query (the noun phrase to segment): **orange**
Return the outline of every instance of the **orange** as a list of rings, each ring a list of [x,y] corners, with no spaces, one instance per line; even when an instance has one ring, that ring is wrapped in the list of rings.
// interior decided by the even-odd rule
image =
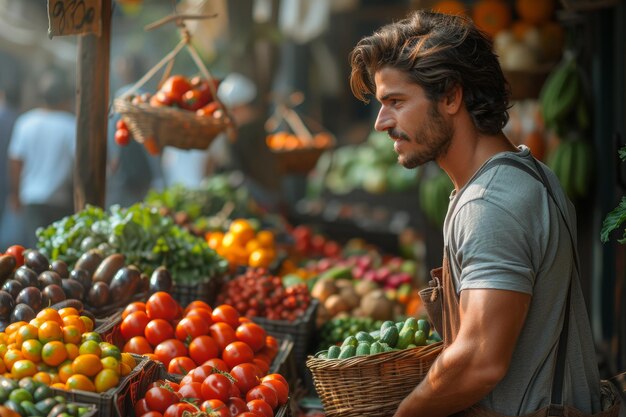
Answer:
[[[8,345],[6,344],[0,344],[0,357],[1,359],[8,350]]]
[[[236,246],[240,246],[237,237],[234,233],[228,232],[224,235],[220,247],[223,249],[229,249]]]
[[[472,18],[478,28],[487,34],[491,37],[495,36],[500,30],[507,28],[510,24],[512,16],[512,11],[506,2],[502,0],[478,0],[474,5],[472,14]]]
[[[37,327],[36,327],[31,324],[25,324],[19,328],[15,334],[15,342],[20,348],[24,341],[32,339],[38,339],[38,331]]]
[[[101,358],[101,361],[103,369],[109,369],[115,371],[118,375],[121,371],[120,366],[120,361],[119,361],[115,358],[111,356]]]
[[[72,369],[75,374],[80,374],[91,377],[96,375],[103,367],[102,363],[100,360],[99,356],[92,354],[82,354],[72,361]]]
[[[2,358],[0,358],[0,374],[5,374],[3,373],[7,372],[7,368]]]
[[[67,315],[62,318],[64,327],[69,326],[73,326],[79,329],[79,330],[81,334],[87,331],[85,325],[85,324],[80,318],[78,315]]]
[[[38,332],[38,336],[39,340],[44,344],[53,341],[63,341],[63,332],[60,324],[54,321],[46,321],[39,327]]]
[[[245,219],[236,219],[231,222],[228,232],[233,234],[238,242],[242,245],[244,245],[255,236],[255,231],[251,224]]]
[[[260,243],[259,242],[256,238],[254,238],[252,239],[246,243],[245,248],[245,249],[248,254],[261,247]]]
[[[43,345],[39,340],[35,339],[28,339],[22,344],[21,351],[25,359],[31,360],[32,361],[37,362],[41,361],[41,356]]]
[[[550,20],[555,8],[555,0],[515,0],[515,8],[519,16],[524,20],[534,24],[539,24],[544,23]]]
[[[12,367],[11,370],[12,377],[15,379],[20,379],[31,376],[35,375],[37,372],[37,368],[33,361],[25,359],[23,359],[15,362]]]
[[[68,359],[72,360],[79,356],[80,353],[77,345],[72,343],[66,343],[65,346],[67,353],[67,355]]]
[[[266,268],[270,265],[273,260],[274,256],[274,252],[272,250],[262,249],[257,249],[250,254],[248,261],[248,265],[252,267],[262,267]]]
[[[76,308],[72,307],[67,307],[60,309],[58,312],[61,318],[63,318],[67,316],[71,316],[73,315],[77,316],[79,315],[79,311]]]
[[[19,322],[15,322],[6,327],[5,332],[8,335],[10,335],[16,331],[20,328],[28,323],[24,321],[17,321]]]
[[[212,233],[207,233],[207,237],[206,239],[208,246],[215,250],[216,249],[221,245],[223,237],[224,237],[224,233],[220,232],[210,232]]]
[[[59,382],[55,383],[54,383],[49,387],[53,388],[65,390],[66,388],[66,387],[65,383]]]
[[[63,324],[62,318],[57,310],[50,308],[43,308],[38,314],[37,312],[36,318],[43,319],[43,321],[54,321],[61,325]]]
[[[63,340],[65,343],[80,344],[81,340],[81,331],[77,326],[73,325],[69,325],[62,328],[63,336]]]
[[[16,361],[21,360],[25,359],[21,351],[16,349],[9,349],[5,354],[3,357],[4,363],[7,369],[10,370],[13,366]]]
[[[57,383],[61,382],[59,376],[57,372],[51,372],[49,373],[51,380],[51,384]]]
[[[466,10],[465,6],[462,1],[456,0],[439,0],[434,6],[433,4],[432,10],[441,13],[455,15],[466,15]]]
[[[121,353],[121,363],[123,363],[130,367],[132,370],[136,366],[136,362],[133,356],[129,353],[125,352]]]
[[[94,378],[96,392],[100,393],[117,386],[119,382],[119,374],[114,371],[110,369],[102,369]]]
[[[94,322],[89,317],[85,316],[80,316],[80,318],[83,322],[85,325],[85,331],[88,332],[92,332],[94,328]]]
[[[63,362],[63,361],[67,359],[67,351],[64,344],[60,341],[55,340],[47,343],[43,346],[42,351],[42,358],[43,362],[51,366],[56,366]]]
[[[271,231],[267,230],[262,230],[257,233],[256,238],[258,241],[261,247],[266,248],[274,248],[275,242],[275,237],[273,233]]]
[[[95,392],[96,390],[94,383],[87,377],[80,374],[76,374],[69,377],[65,384],[65,389],[70,390],[82,390],[91,392]]]
[[[38,328],[46,321],[42,318],[34,318],[28,322],[32,325],[37,328]]]
[[[99,343],[93,340],[85,340],[79,347],[79,351],[80,355],[87,354],[93,354],[100,358],[102,351],[99,345]]]
[[[65,361],[59,366],[58,371],[58,375],[60,382],[64,383],[68,380],[71,375],[73,375],[72,362],[70,361]]]
[[[132,370],[132,369],[129,365],[125,363],[121,363],[120,366],[120,375],[122,376],[126,376],[130,374]]]
[[[50,385],[52,382],[52,378],[50,374],[46,372],[40,372],[42,371],[35,373],[32,378],[36,381],[40,382],[46,385]]]

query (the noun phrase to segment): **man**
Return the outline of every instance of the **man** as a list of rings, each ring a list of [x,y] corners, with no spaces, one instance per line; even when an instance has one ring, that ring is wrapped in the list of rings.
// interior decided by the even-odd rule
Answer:
[[[412,169],[433,159],[448,174],[454,185],[444,227],[444,349],[425,378],[400,404],[395,416],[446,416],[459,412],[464,416],[522,415],[535,412],[562,396],[563,404],[573,406],[587,414],[601,411],[599,377],[590,327],[573,255],[575,240],[575,213],[553,173],[541,164],[554,195],[554,201],[541,181],[538,167],[526,147],[516,148],[501,131],[508,119],[508,87],[489,40],[466,18],[419,11],[405,20],[386,26],[360,41],[351,54],[351,88],[357,98],[367,102],[367,95],[374,95],[381,105],[375,125],[376,130],[387,132],[393,141],[399,164]],[[565,354],[563,387],[554,397],[550,390],[559,383],[555,371],[560,336],[563,326],[570,282],[572,286]],[[489,161],[504,157],[526,167],[534,176],[515,166],[502,164],[481,169]]]
[[[44,227],[65,216],[73,213],[73,191],[72,184],[75,148],[76,128],[75,116],[69,112],[73,91],[66,78],[66,74],[59,69],[50,69],[39,78],[37,86],[43,105],[21,115],[16,121],[9,148],[10,203],[14,211],[24,211],[25,247],[34,247],[36,243],[36,230],[40,227]]]

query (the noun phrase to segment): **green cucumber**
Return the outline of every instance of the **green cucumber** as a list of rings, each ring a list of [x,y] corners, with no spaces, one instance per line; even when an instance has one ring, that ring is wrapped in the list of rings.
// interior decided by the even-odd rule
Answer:
[[[383,331],[392,326],[395,326],[395,322],[391,321],[392,320],[386,320],[388,321],[384,321],[381,326],[380,329],[381,335]]]
[[[374,342],[374,338],[368,333],[364,331],[360,331],[356,334],[355,338],[360,342],[365,342],[370,343],[370,344]]]
[[[414,332],[419,329],[419,323],[417,319],[413,317],[408,317],[405,321],[403,326],[402,329],[412,329],[413,331]]]
[[[385,351],[383,346],[380,342],[376,341],[370,345],[370,354],[375,354],[380,353]]]
[[[339,346],[333,345],[329,347],[327,353],[327,358],[330,359],[334,359],[338,358],[341,351],[341,349]]]
[[[424,319],[421,319],[417,321],[417,328],[414,330],[421,330],[428,335],[430,334],[431,327],[429,321]]]
[[[356,348],[357,344],[358,346],[358,340],[355,338],[357,337],[350,335],[352,336],[348,336],[343,342],[341,346],[342,349],[347,346],[352,346]]]
[[[356,350],[356,356],[365,355],[369,355],[371,350],[370,343],[366,342],[360,342],[357,347]]]
[[[417,330],[414,335],[414,342],[416,346],[422,346],[426,345],[427,337],[426,333],[422,330]]]
[[[396,345],[397,348],[401,349],[405,349],[409,346],[408,345],[413,343],[414,341],[414,336],[415,332],[411,327],[407,327],[400,331],[397,344]]]
[[[341,348],[340,355],[339,353],[338,359],[346,359],[355,356],[356,351],[356,347],[352,345],[348,345],[346,346]]]
[[[399,335],[399,331],[396,326],[390,326],[381,333],[381,337],[380,340],[382,343],[386,343],[387,345],[391,347],[395,347],[398,341]]]

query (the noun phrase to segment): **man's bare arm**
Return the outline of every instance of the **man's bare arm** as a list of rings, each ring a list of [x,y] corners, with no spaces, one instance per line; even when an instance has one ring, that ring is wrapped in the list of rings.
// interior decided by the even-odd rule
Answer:
[[[19,198],[20,182],[23,163],[21,160],[9,159],[9,200],[14,211],[19,211],[21,208],[21,203]]]

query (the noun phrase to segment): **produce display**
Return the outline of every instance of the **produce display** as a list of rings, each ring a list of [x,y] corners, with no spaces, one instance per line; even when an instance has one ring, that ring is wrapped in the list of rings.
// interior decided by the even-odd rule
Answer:
[[[365,355],[370,355],[397,350],[413,348],[419,346],[423,346],[441,341],[441,339],[436,332],[431,331],[430,323],[427,320],[410,317],[403,321],[384,321],[381,325],[379,329],[370,332],[364,331],[359,331],[354,334],[347,336],[340,345],[333,344],[326,350],[317,353],[316,357],[327,359],[345,359],[356,356]]]
[[[368,332],[368,333],[380,328],[382,324],[382,321],[373,319],[368,317],[355,317],[350,316],[346,317],[333,318],[323,324],[319,330],[319,336],[318,351],[326,348],[331,345],[340,344],[350,335],[354,335],[361,331]]]
[[[0,411],[0,415],[5,417],[81,417],[92,411],[92,407],[87,404],[77,404],[72,402],[68,402],[63,396],[57,395],[50,387],[43,383],[28,377],[17,380],[0,376]]]
[[[63,261],[70,266],[74,266],[83,254],[94,248],[103,259],[114,254],[123,254],[126,264],[133,265],[146,274],[150,274],[161,265],[167,268],[175,284],[195,284],[209,281],[225,272],[228,263],[212,249],[208,247],[203,239],[194,236],[176,225],[172,218],[160,215],[156,208],[140,204],[136,204],[128,208],[112,206],[109,213],[95,206],[88,206],[83,210],[71,216],[66,217],[37,232],[38,246],[41,252],[50,259]]]
[[[334,143],[333,137],[329,134],[325,132],[318,133],[309,137],[302,137],[286,131],[278,131],[267,135],[266,139],[266,143],[269,148],[274,151],[290,151],[299,149],[314,148],[318,148],[322,149],[331,147]]]
[[[286,288],[280,277],[271,275],[266,268],[250,268],[244,273],[237,276],[225,283],[217,299],[218,303],[223,303],[231,305],[242,315],[249,317],[262,317],[272,320],[280,320],[293,321],[302,316],[309,307],[311,300],[308,287],[305,283],[297,283]]]
[[[450,200],[450,195],[454,187],[448,175],[442,169],[438,169],[434,175],[422,179],[419,190],[420,206],[427,219],[434,225],[438,227],[442,227],[447,213]]]

